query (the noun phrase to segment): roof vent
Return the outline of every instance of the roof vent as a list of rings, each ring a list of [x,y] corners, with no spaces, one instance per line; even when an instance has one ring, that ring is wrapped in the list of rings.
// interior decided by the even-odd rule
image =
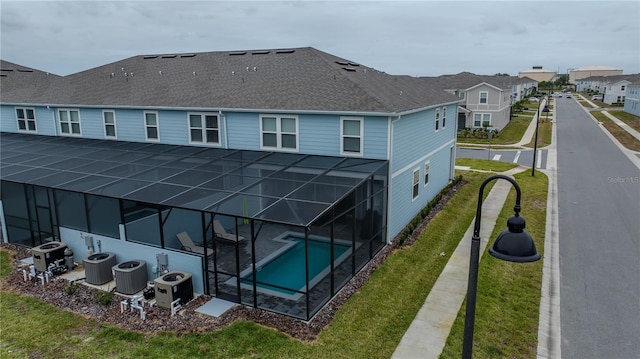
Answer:
[[[163,75],[163,71],[161,70],[158,71],[158,72],[161,77]]]
[[[254,73],[255,72],[257,71],[257,67],[255,65],[253,68]]]
[[[158,57],[157,55],[146,55],[148,56],[144,56],[143,59],[154,59]]]
[[[125,70],[125,68],[123,67],[121,67],[121,71],[124,72]]]
[[[111,78],[115,77],[115,73],[113,71],[110,75]]]
[[[192,76],[196,76],[196,71],[193,71],[192,74]]]
[[[18,69],[18,72],[33,72],[33,70],[29,69]]]
[[[186,58],[195,57],[196,55],[195,53],[192,53],[188,54],[181,54],[180,57],[182,58]]]
[[[232,56],[245,55],[246,53],[246,51],[236,51],[234,52],[230,52],[229,55]]]
[[[276,54],[283,54],[294,53],[295,51],[295,49],[282,49],[280,50],[276,50]]]
[[[7,77],[7,75],[5,74],[0,74],[0,77]]]
[[[348,65],[350,66],[359,67],[360,65],[356,63],[349,62]]]
[[[235,71],[231,71],[232,76],[235,76]]]
[[[162,55],[162,58],[175,58],[178,56],[176,55]]]
[[[269,54],[271,52],[268,50],[260,50],[256,51],[253,51],[252,54],[253,55],[265,54]]]
[[[0,69],[0,71],[4,71],[2,72],[6,71],[10,71],[9,72],[15,71],[12,69]]]
[[[356,69],[352,67],[343,67],[344,70],[351,72],[356,72]]]
[[[337,64],[345,66],[349,65],[349,63],[345,61],[336,61]]]

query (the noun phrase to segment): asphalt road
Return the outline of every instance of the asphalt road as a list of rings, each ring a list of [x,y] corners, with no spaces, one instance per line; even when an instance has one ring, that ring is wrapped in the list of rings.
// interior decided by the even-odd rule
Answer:
[[[597,359],[605,358],[612,359],[640,358],[640,171],[603,132],[574,99],[558,98],[556,104],[558,186],[558,218],[559,224],[561,343],[562,358]]]

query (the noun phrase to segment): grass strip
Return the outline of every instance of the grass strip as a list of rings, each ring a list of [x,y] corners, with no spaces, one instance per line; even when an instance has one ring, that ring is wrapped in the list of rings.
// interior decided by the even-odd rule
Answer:
[[[640,141],[633,136],[628,132],[619,126],[599,111],[592,111],[591,113],[618,141],[625,147],[631,150],[636,151],[640,151]]]
[[[465,158],[457,158],[455,162],[456,166],[468,166],[473,170],[477,170],[495,172],[501,172],[509,170],[519,166],[517,164],[490,160],[486,160]]]
[[[640,132],[640,117],[634,115],[623,111],[608,111],[609,113],[620,120],[628,125],[635,130]]]
[[[539,307],[542,277],[542,260],[532,263],[514,263],[501,261],[484,252],[479,268],[479,273],[473,351],[474,358],[536,358]],[[522,215],[526,220],[526,228],[535,240],[537,249],[543,256],[546,215],[546,202],[548,179],[543,173],[539,172],[533,178],[527,171],[514,176],[522,190]],[[462,350],[465,314],[465,305],[463,304],[448,338],[447,343],[440,358],[459,358]],[[505,229],[507,218],[513,214],[513,208],[511,204],[515,203],[515,190],[512,189],[499,216],[487,249],[491,246],[500,232]]]
[[[510,122],[499,132],[498,137],[495,137],[490,140],[486,139],[457,137],[457,141],[460,143],[505,145],[518,143],[522,138],[532,119],[531,117],[520,116],[512,118]]]

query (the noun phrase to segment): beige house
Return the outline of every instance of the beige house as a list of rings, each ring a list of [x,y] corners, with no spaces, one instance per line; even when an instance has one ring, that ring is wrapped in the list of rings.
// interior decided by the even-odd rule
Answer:
[[[534,67],[530,70],[519,72],[518,77],[522,78],[527,77],[537,81],[537,82],[550,81],[554,81],[556,77],[557,73],[554,71],[543,69],[543,66],[532,66]]]
[[[606,66],[590,66],[569,70],[569,83],[574,84],[579,80],[591,77],[600,76],[614,76],[623,74],[623,71],[624,70]]]

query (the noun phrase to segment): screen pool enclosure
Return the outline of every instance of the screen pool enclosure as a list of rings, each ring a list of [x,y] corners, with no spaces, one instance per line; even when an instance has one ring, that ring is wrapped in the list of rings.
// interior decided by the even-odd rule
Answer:
[[[206,294],[243,304],[308,320],[325,304],[386,244],[388,162],[383,160],[213,148],[7,133],[0,133],[0,174],[2,182],[2,207],[9,242],[30,247],[34,247],[60,237],[60,228],[67,228],[130,243],[146,245],[155,254],[159,248],[189,254],[202,268],[203,287]]]

